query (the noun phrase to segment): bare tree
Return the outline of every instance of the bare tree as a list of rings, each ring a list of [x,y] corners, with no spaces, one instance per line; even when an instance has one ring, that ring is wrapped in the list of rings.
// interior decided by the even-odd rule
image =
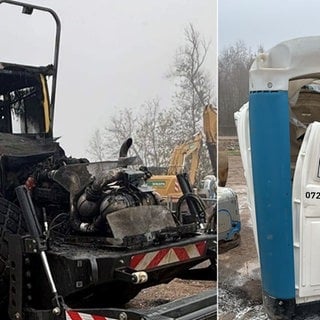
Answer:
[[[242,41],[238,41],[233,45],[223,50],[219,57],[219,82],[218,86],[219,106],[219,131],[221,135],[232,135],[236,134],[233,114],[248,100],[249,84],[249,70],[253,61],[255,56],[249,47]],[[260,46],[259,51],[264,49]]]
[[[119,111],[116,115],[111,118],[109,123],[105,126],[103,136],[99,130],[97,130],[91,140],[88,151],[91,153],[95,160],[100,160],[108,158],[114,158],[118,156],[119,148],[122,143],[129,137],[133,139],[133,144],[131,154],[139,157],[146,166],[154,166],[158,167],[167,165],[168,156],[174,147],[174,139],[169,138],[174,135],[172,128],[174,122],[169,112],[165,110],[161,111],[159,99],[155,98],[147,101],[139,108],[134,111],[129,108],[125,108]]]
[[[185,29],[185,45],[179,48],[177,52],[172,70],[169,74],[169,77],[174,78],[177,86],[177,91],[173,99],[176,110],[174,112],[176,124],[179,124],[177,132],[186,140],[199,131],[201,124],[202,114],[204,106],[210,103],[212,99],[213,85],[209,73],[205,68],[205,63],[210,45],[206,40],[202,38],[199,32],[197,32],[191,23]]]
[[[157,119],[157,125],[155,129],[155,134],[158,140],[158,162],[155,166],[162,167],[167,167],[169,163],[169,160],[174,148],[181,139],[176,133],[176,126],[174,118],[170,109],[169,110],[165,110],[159,113]]]
[[[99,129],[97,129],[92,137],[89,142],[89,146],[87,151],[93,158],[93,160],[97,161],[101,161],[106,159],[105,149],[101,132]]]
[[[104,127],[102,132],[98,128],[95,132],[89,143],[88,151],[94,159],[99,161],[118,157],[121,144],[129,137],[134,139],[134,136],[136,128],[137,117],[135,113],[131,108],[126,108],[119,111],[117,115],[113,116],[109,121],[108,125]]]
[[[119,113],[111,118],[111,126],[107,127],[105,132],[113,134],[114,137],[118,143],[120,143],[125,139],[131,136],[135,130],[135,126],[137,119],[137,114],[130,108],[125,108],[121,110],[120,109]]]
[[[174,79],[177,86],[177,90],[173,100],[176,110],[173,110],[175,129],[175,133],[180,139],[180,143],[189,139],[203,128],[203,112],[205,106],[213,102],[213,83],[209,72],[206,68],[206,61],[211,44],[201,37],[200,33],[190,23],[185,29],[185,45],[179,48],[176,54],[174,64],[169,76]],[[208,149],[202,148],[199,155],[201,158],[197,176],[197,180],[212,171],[209,159]]]
[[[144,164],[148,166],[153,165],[158,166],[159,162],[159,151],[158,138],[156,134],[156,129],[158,125],[158,115],[160,106],[159,99],[154,99],[146,102],[142,105],[143,112],[144,116],[139,118],[138,123],[138,127],[136,131],[136,136],[137,140],[136,143],[142,155]]]

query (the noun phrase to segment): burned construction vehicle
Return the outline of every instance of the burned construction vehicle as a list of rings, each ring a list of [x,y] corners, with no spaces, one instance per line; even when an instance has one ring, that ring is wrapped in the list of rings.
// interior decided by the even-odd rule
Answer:
[[[185,302],[189,307],[175,309],[171,304],[164,314],[162,310],[142,311],[126,310],[119,308],[145,288],[162,283],[166,283],[200,263],[209,259],[215,264],[215,248],[216,236],[208,226],[204,213],[195,205],[190,205],[189,211],[178,216],[160,204],[156,193],[146,183],[150,175],[149,170],[138,163],[135,157],[126,157],[133,140],[129,139],[121,146],[118,160],[91,163],[87,160],[68,157],[53,136],[53,122],[60,30],[60,19],[51,9],[13,1],[0,1],[0,5],[7,4],[22,7],[24,14],[32,14],[33,10],[45,11],[54,17],[57,27],[54,59],[53,64],[43,67],[38,67],[4,63],[0,64],[0,263],[0,319],[81,319],[87,315],[93,315],[98,319],[154,319],[150,314],[167,319],[183,319],[183,313],[196,313],[198,319],[216,319],[215,289]]]

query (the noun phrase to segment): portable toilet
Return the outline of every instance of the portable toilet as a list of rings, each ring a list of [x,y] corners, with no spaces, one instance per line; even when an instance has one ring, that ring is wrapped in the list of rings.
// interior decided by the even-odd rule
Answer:
[[[251,66],[249,80],[249,101],[235,114],[235,118],[241,154],[248,190],[248,200],[254,228],[254,232],[261,270],[263,303],[270,319],[291,319],[297,305],[320,301],[320,121],[320,93],[320,36],[299,38],[280,43],[267,52],[259,54]]]

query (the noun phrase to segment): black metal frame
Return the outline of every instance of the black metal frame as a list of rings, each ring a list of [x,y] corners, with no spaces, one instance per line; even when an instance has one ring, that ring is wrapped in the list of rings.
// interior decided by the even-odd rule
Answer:
[[[70,309],[62,301],[61,306],[60,313],[54,314],[54,309],[39,310],[25,306],[30,305],[28,289],[32,287],[32,283],[31,278],[32,276],[30,264],[32,257],[38,252],[37,240],[31,236],[9,235],[9,254],[10,276],[9,315],[12,320],[20,319],[29,320],[66,320],[65,315],[65,311]],[[126,313],[128,319],[137,320],[146,319],[170,320],[177,319],[181,320],[186,319],[216,319],[217,315],[217,293],[216,289],[211,289],[196,295],[170,302],[160,306],[145,310],[121,309],[110,308],[92,309],[75,309],[74,311],[88,314],[99,315],[118,319]]]
[[[50,104],[50,127],[49,131],[51,135],[53,130],[54,115],[55,99],[56,95],[57,77],[58,68],[59,54],[60,43],[61,27],[61,23],[59,18],[55,11],[49,8],[22,2],[9,0],[0,0],[0,4],[8,4],[22,7],[22,13],[27,14],[32,14],[33,10],[37,10],[49,13],[54,19],[56,24],[55,46],[54,47],[54,57],[52,65],[53,66],[52,79],[51,95]]]
[[[43,238],[40,226],[30,194],[25,186],[18,186],[16,191],[22,212],[29,234],[24,236],[13,234],[9,235],[9,263],[10,271],[9,314],[12,319],[18,319],[27,313],[31,315],[22,319],[30,320],[63,319],[62,314],[67,307],[56,289],[56,284],[59,289],[61,295],[76,294],[77,288],[70,293],[70,284],[74,284],[81,279],[81,290],[93,285],[102,285],[111,281],[130,282],[135,285],[134,270],[129,267],[130,258],[134,255],[154,251],[154,247],[137,250],[108,251],[93,249],[89,246],[79,247],[74,251],[70,252],[70,244],[60,245],[58,250],[48,250]],[[191,267],[210,257],[206,255],[180,263],[172,264],[166,267],[170,275],[174,268],[176,273],[187,263]],[[178,245],[186,245],[203,241],[209,242],[215,236],[202,234],[191,238],[179,240]],[[213,313],[206,298],[205,307],[199,302],[192,307],[193,312],[206,313]],[[84,313],[101,312],[106,316],[110,316],[110,309],[99,310],[83,310]],[[176,242],[157,246],[156,250],[178,246]],[[41,300],[45,300],[46,309],[50,310],[41,311],[34,307],[42,304]],[[181,315],[187,314],[188,307],[177,309]],[[152,285],[152,273],[158,270],[149,270],[150,281],[148,286]],[[99,272],[98,265],[106,267],[104,273]],[[165,308],[157,311],[159,315],[169,308]],[[81,269],[76,267],[81,261]],[[61,269],[69,271],[61,274]],[[179,314],[174,311],[172,315]],[[41,282],[41,286],[36,284]],[[86,256],[84,260],[84,251]],[[170,308],[176,306],[173,304]],[[138,312],[139,316],[143,315]]]

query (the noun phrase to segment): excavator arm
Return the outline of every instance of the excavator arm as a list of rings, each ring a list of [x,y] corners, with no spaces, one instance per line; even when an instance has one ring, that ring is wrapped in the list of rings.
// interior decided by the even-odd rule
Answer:
[[[206,105],[203,112],[203,129],[205,134],[206,140],[206,145],[208,149],[210,159],[213,171],[213,174],[216,175],[217,169],[217,113],[216,108],[215,110],[211,104],[210,105]]]
[[[192,186],[195,181],[198,167],[199,165],[199,157],[203,139],[202,133],[200,131],[191,139],[184,143],[175,147],[170,159],[168,171],[167,175],[175,175],[182,172],[184,170],[186,157],[191,156],[191,163],[190,168],[188,172],[189,174],[189,179]]]
[[[228,158],[226,150],[219,150],[217,157],[217,110],[210,104],[205,106],[203,113],[203,129],[205,134],[206,140],[206,145],[208,150],[213,172],[216,177],[218,171],[218,181],[218,185],[223,187],[226,185],[228,173]],[[217,159],[218,157],[218,170],[217,169]]]

